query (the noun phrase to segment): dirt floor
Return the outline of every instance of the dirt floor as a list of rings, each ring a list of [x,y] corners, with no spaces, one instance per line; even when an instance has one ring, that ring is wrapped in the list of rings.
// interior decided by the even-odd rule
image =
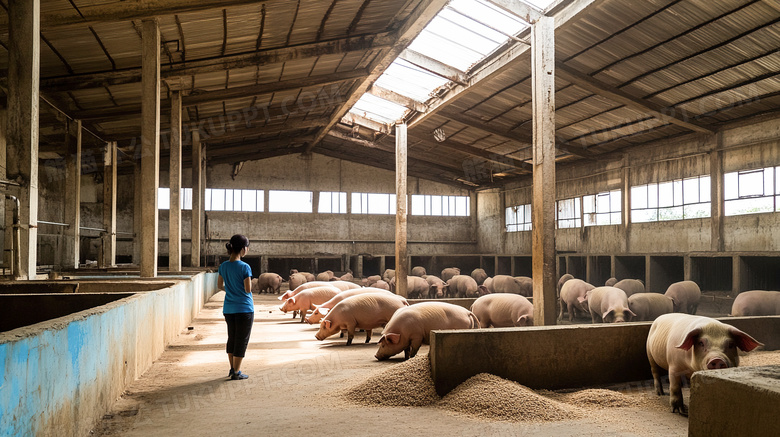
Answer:
[[[95,435],[147,436],[152,435],[348,435],[411,435],[419,433],[452,436],[524,436],[528,435],[583,436],[662,436],[687,435],[687,418],[669,412],[668,396],[655,396],[651,380],[612,387],[637,401],[635,406],[619,408],[582,407],[582,419],[536,423],[477,419],[434,406],[422,407],[380,407],[350,404],[338,395],[338,391],[399,363],[401,355],[383,363],[373,358],[380,330],[376,330],[370,344],[363,344],[364,333],[357,333],[353,345],[347,347],[337,335],[321,343],[313,337],[318,327],[300,323],[280,311],[276,295],[255,295],[256,315],[252,337],[242,371],[251,376],[247,381],[232,381],[227,378],[229,368],[224,350],[225,323],[221,313],[223,293],[219,293],[212,298],[194,321],[139,380],[134,382],[94,429]],[[427,354],[427,346],[423,346],[419,354]]]

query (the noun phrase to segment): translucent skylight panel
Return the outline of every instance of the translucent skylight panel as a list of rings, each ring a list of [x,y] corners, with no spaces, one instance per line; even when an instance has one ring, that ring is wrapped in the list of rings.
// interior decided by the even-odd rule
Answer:
[[[447,79],[438,76],[421,69],[399,58],[391,64],[382,76],[376,82],[377,85],[422,102],[426,101],[430,97],[430,93],[434,90],[447,83]]]
[[[545,10],[548,6],[554,2],[556,0],[520,0],[523,1],[523,2],[534,6],[541,10]]]
[[[383,123],[392,123],[402,118],[407,110],[405,107],[374,96],[366,93],[356,103],[353,108],[349,111]]]

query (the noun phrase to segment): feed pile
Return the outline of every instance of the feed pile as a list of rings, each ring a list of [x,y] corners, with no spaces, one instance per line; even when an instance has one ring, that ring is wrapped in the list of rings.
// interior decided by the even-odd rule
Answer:
[[[348,401],[362,405],[389,406],[426,406],[436,403],[440,398],[436,393],[431,375],[429,358],[427,354],[418,356],[379,372],[372,374],[364,381],[349,388],[343,393],[343,397]]]

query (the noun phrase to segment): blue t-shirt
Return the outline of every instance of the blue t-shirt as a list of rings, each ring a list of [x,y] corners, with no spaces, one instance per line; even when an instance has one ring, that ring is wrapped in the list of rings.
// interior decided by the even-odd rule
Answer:
[[[226,293],[223,306],[223,314],[230,314],[254,312],[253,298],[251,293],[246,293],[244,286],[244,279],[252,275],[251,268],[248,264],[240,260],[235,261],[225,261],[219,266],[218,273],[223,278],[224,286]]]

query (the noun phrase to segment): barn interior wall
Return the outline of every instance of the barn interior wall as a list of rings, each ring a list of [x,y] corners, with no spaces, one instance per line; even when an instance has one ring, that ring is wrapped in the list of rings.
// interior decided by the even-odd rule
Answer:
[[[780,117],[723,130],[720,141],[715,135],[693,135],[647,144],[609,155],[598,161],[581,161],[571,164],[559,164],[556,169],[557,199],[563,199],[623,188],[626,173],[631,186],[701,175],[711,175],[711,149],[722,149],[724,173],[780,165]],[[645,223],[631,223],[627,231],[624,225],[591,226],[574,229],[560,229],[556,231],[556,247],[559,252],[603,254],[626,253],[681,253],[710,251],[712,247],[712,218],[699,218]],[[477,192],[477,221],[478,249],[480,253],[504,255],[531,254],[531,231],[506,232],[504,211],[507,206],[531,203],[531,176],[525,179],[512,182],[500,191],[496,189]],[[746,252],[777,251],[780,247],[780,213],[761,213],[723,217],[724,226],[723,237],[725,251]]]

